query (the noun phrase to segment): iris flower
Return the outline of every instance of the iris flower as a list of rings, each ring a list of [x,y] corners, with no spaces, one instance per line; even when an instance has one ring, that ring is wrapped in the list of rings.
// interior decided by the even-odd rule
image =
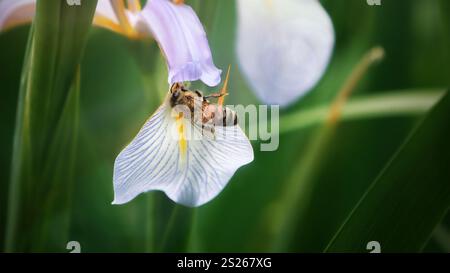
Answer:
[[[153,190],[162,190],[176,202],[190,206],[198,206],[210,200],[220,192],[236,170],[241,166],[253,160],[253,150],[238,125],[230,127],[218,127],[216,139],[196,140],[185,139],[184,132],[189,128],[189,119],[174,117],[167,98],[163,104],[144,126],[132,143],[116,159],[114,176],[115,198],[114,203],[121,204],[129,201],[142,192]],[[236,0],[238,17],[237,53],[240,66],[252,88],[262,101],[269,104],[290,105],[314,87],[320,79],[328,64],[334,44],[334,32],[332,22],[318,0]],[[166,59],[169,72],[168,83],[200,80],[210,86],[216,86],[220,81],[221,72],[214,64],[204,29],[194,11],[181,0],[149,0],[141,10],[139,0],[128,0],[126,6],[123,0],[99,0],[93,25],[103,27],[133,39],[151,36],[157,41]],[[0,0],[0,31],[30,21],[34,15],[36,0]],[[178,128],[179,139],[168,136],[168,128]]]
[[[171,84],[177,82],[200,80],[211,87],[219,84],[221,71],[214,65],[206,34],[200,21],[192,8],[180,1],[158,0],[149,0],[142,9],[139,0],[128,0],[126,6],[124,0],[99,0],[97,6],[93,24],[108,29],[126,36],[132,39],[137,39],[142,37],[151,36],[157,41],[166,59],[169,70],[168,82]],[[0,0],[0,31],[31,22],[35,12],[36,0]]]
[[[145,124],[135,138],[118,156],[114,165],[114,204],[122,204],[130,201],[143,192],[154,190],[164,191],[169,198],[178,203],[188,206],[199,206],[209,201],[219,194],[234,174],[237,169],[253,160],[253,149],[248,139],[236,122],[228,126],[214,126],[213,137],[193,138],[189,136],[189,132],[203,136],[203,128],[186,116],[178,114],[171,103],[174,93],[170,91],[163,103]],[[135,0],[128,1],[127,9],[124,2],[119,0],[99,0],[94,20],[94,24],[124,35],[132,39],[150,35],[157,41],[166,59],[169,70],[168,82],[172,84],[187,81],[202,80],[206,85],[215,86],[220,82],[221,71],[215,67],[204,29],[194,11],[182,1],[156,0],[149,0],[142,10],[139,1]],[[0,31],[31,21],[35,12],[35,0],[0,0]],[[218,100],[217,109],[222,109],[223,97]],[[226,95],[226,80],[220,96]],[[201,104],[207,101],[200,96],[196,100]]]
[[[334,32],[332,22],[318,0],[237,0],[238,21],[237,52],[240,66],[250,85],[260,99],[265,103],[286,106],[291,104],[304,95],[315,86],[323,74],[328,64],[334,44]]]
[[[133,141],[120,153],[115,162],[114,169],[115,204],[120,204],[128,202],[140,193],[152,190],[164,191],[168,197],[178,203],[192,207],[199,206],[209,201],[219,194],[229,181],[238,168],[253,161],[254,156],[251,144],[239,125],[235,123],[229,126],[214,126],[213,136],[205,134],[202,124],[193,122],[191,118],[183,115],[187,111],[178,111],[171,104],[174,93],[169,93],[164,102],[145,124]],[[199,104],[203,102],[202,97],[197,97]],[[191,113],[194,115],[203,113]],[[219,102],[218,108],[222,107]]]

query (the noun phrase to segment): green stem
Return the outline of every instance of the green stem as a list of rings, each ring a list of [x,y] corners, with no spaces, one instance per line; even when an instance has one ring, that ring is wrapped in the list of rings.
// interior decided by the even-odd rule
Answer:
[[[295,232],[299,232],[298,221],[304,213],[308,206],[310,200],[315,188],[313,183],[315,176],[319,170],[321,159],[325,155],[336,129],[336,124],[331,124],[333,125],[320,127],[311,139],[307,149],[299,164],[296,167],[286,183],[283,193],[276,206],[276,210],[283,213],[279,213],[278,225],[273,229],[274,233],[270,235],[276,238],[272,250],[278,252],[291,250],[291,241],[295,236]]]
[[[151,253],[155,251],[154,242],[155,228],[154,224],[155,214],[155,203],[154,196],[150,194],[148,195],[146,199],[146,222],[145,239],[146,237],[145,248],[147,253]]]
[[[163,239],[162,243],[161,252],[184,252],[188,251],[189,243],[191,236],[194,215],[195,209],[185,207],[180,205],[176,205],[173,209],[167,226],[163,235]]]
[[[417,116],[424,114],[436,104],[442,97],[445,93],[445,89],[432,89],[434,90],[408,91],[400,91],[386,92],[386,94],[369,95],[349,100],[346,104],[342,111],[341,121],[388,117]],[[305,110],[283,116],[280,120],[280,133],[286,133],[307,128],[311,126],[323,123],[327,120],[329,113],[329,104],[324,104]]]

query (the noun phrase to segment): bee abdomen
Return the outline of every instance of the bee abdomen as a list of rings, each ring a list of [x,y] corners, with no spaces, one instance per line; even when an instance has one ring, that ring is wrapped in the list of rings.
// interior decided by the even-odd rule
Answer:
[[[216,125],[225,126],[232,126],[237,125],[238,119],[237,121],[237,116],[235,112],[230,110],[226,108],[224,108],[222,112],[221,119]]]

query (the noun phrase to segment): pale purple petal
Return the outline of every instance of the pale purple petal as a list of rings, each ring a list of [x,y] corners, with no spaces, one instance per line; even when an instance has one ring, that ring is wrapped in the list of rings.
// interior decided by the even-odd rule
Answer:
[[[200,80],[210,86],[215,86],[220,83],[220,77],[221,71],[214,64],[205,31],[199,19],[191,7],[183,4],[177,5],[168,0],[149,0],[141,13],[141,24],[148,28],[158,42],[167,60],[169,71],[169,83]]]

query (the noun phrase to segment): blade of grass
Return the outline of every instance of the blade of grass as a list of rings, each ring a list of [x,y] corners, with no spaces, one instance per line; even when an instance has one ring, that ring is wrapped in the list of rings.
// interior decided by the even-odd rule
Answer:
[[[78,99],[79,89],[78,66],[92,21],[97,1],[84,2],[81,6],[71,7],[63,1],[37,1],[36,15],[30,35],[22,77],[19,98],[13,152],[10,192],[8,198],[8,214],[6,236],[6,252],[48,251],[65,251],[65,246],[67,234],[70,184],[76,142],[78,118]]]
[[[438,225],[433,232],[433,236],[432,236],[435,241],[441,248],[445,253],[450,253],[450,233],[445,226],[442,223]]]
[[[372,241],[378,241],[381,245],[382,252],[417,252],[421,250],[430,237],[434,229],[450,207],[450,170],[447,165],[450,160],[450,146],[448,142],[450,135],[450,95],[447,93],[419,124],[395,155],[361,198],[346,220],[334,236],[325,250],[327,252],[356,252],[365,251],[367,242]]]
[[[35,244],[38,250],[45,250],[49,246],[58,245],[68,240],[67,236],[69,231],[69,211],[74,179],[74,171],[77,149],[79,122],[79,109],[80,83],[79,72],[77,72],[77,77],[69,93],[56,129],[54,133],[54,137],[55,141],[48,148],[45,162],[43,162],[42,176],[51,187],[50,189],[39,188],[38,195],[45,196],[41,209],[43,212],[43,217],[38,221],[42,223],[42,231],[35,235],[40,235],[35,240]]]
[[[336,130],[337,125],[340,120],[343,108],[358,82],[364,76],[371,65],[378,61],[384,56],[383,48],[375,47],[366,54],[356,66],[350,74],[343,86],[337,94],[336,98],[328,109],[328,112],[323,124],[315,133],[305,153],[287,182],[275,208],[276,214],[281,218],[276,221],[277,226],[273,227],[272,234],[273,238],[277,238],[273,242],[273,249],[276,251],[287,251],[291,248],[290,243],[295,234],[298,230],[297,224],[308,207],[308,201],[314,188],[315,177],[320,168],[320,162],[332,140]]]

